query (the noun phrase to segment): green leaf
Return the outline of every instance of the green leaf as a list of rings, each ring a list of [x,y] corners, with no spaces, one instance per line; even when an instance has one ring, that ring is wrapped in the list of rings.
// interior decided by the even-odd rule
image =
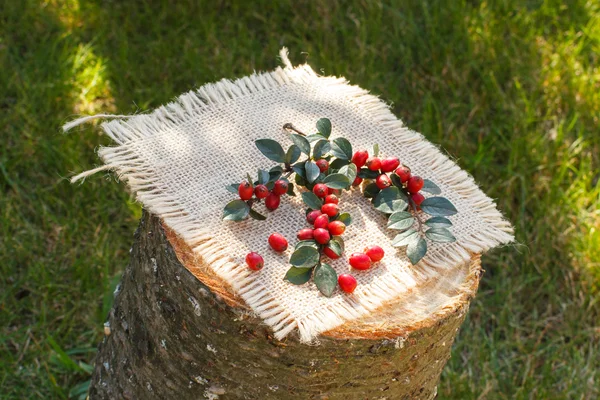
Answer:
[[[398,234],[392,241],[392,246],[397,247],[401,247],[405,246],[419,238],[418,233],[414,228],[412,228]]]
[[[280,166],[274,166],[276,167],[272,167],[269,171],[269,182],[273,182],[279,179],[281,176],[283,172],[283,168]]]
[[[253,209],[250,209],[249,212],[249,216],[254,219],[257,220],[266,220],[266,216],[263,215],[259,213]]]
[[[295,183],[299,186],[306,186],[308,183],[303,177],[298,174],[295,174]]]
[[[317,287],[322,294],[327,297],[331,297],[333,294],[337,286],[337,274],[335,270],[328,264],[322,263],[315,268],[314,277],[314,281]]]
[[[389,219],[387,225],[388,229],[400,230],[404,230],[410,228],[413,224],[415,219],[411,213],[404,211],[400,211],[392,214]]]
[[[347,226],[351,224],[352,220],[352,218],[350,214],[348,213],[341,213],[336,219],[342,222]]]
[[[258,183],[263,185],[267,183],[270,179],[270,175],[268,171],[265,171],[261,169],[259,169],[257,174],[258,176]]]
[[[382,190],[375,196],[373,203],[376,209],[382,212],[387,214],[391,214],[398,211],[403,211],[407,208],[408,204],[408,200],[405,194],[401,192],[398,188],[393,186]]]
[[[319,140],[315,145],[313,151],[313,158],[316,160],[323,158],[331,149],[331,146],[328,140]]]
[[[401,188],[403,187],[402,182],[399,176],[394,173],[393,173],[391,174],[390,175],[391,180],[393,184],[393,185],[399,188]]]
[[[287,152],[286,153],[285,158],[285,162],[288,164],[292,164],[296,162],[300,157],[301,155],[301,151],[299,147],[294,144],[289,147]]]
[[[335,189],[344,189],[350,185],[350,181],[349,181],[347,176],[339,173],[329,174],[331,175],[326,176],[323,182],[327,187]]]
[[[301,163],[294,164],[292,167],[293,170],[296,174],[304,179],[306,179],[306,173],[305,166],[305,162],[301,162]]]
[[[303,246],[294,251],[290,258],[290,264],[298,268],[311,268],[317,264],[319,260],[319,254],[318,250],[312,247],[308,246]]]
[[[421,191],[436,195],[440,194],[441,193],[441,189],[434,183],[430,180],[428,179],[424,179],[424,184],[422,188],[421,187]]]
[[[374,144],[373,147],[373,151],[372,153],[374,157],[378,157],[379,155],[379,146],[378,144]]]
[[[448,243],[457,241],[456,239],[452,234],[447,228],[429,228],[425,233],[426,237],[435,242]]]
[[[425,255],[427,251],[427,244],[424,239],[419,237],[418,240],[415,240],[409,243],[406,250],[406,254],[413,265],[416,265]]]
[[[352,147],[350,143],[347,139],[343,138],[335,138],[331,146],[331,152],[335,157],[346,160],[350,160],[353,154],[352,151]]]
[[[286,280],[293,284],[297,285],[301,285],[309,281],[311,277],[312,272],[312,268],[301,268],[291,267],[287,272],[284,278]]]
[[[344,246],[343,241],[339,236],[331,240],[330,241],[327,246],[328,247],[333,251],[336,255],[341,256],[344,250]]]
[[[285,153],[282,147],[279,143],[274,140],[270,139],[260,139],[255,141],[257,148],[268,158],[273,161],[280,163],[285,163]]]
[[[377,184],[373,182],[369,184],[364,188],[363,195],[368,198],[374,198],[380,191],[379,187],[376,185]]]
[[[230,202],[225,206],[223,216],[223,220],[239,221],[243,220],[248,217],[249,212],[250,208],[246,202],[242,200],[238,199],[239,200],[234,200]]]
[[[331,122],[328,118],[322,118],[317,121],[316,126],[317,129],[320,134],[327,138],[330,136],[332,127]]]
[[[338,170],[347,165],[351,162],[350,161],[337,158],[331,162],[330,165],[330,170]]]
[[[313,183],[318,177],[321,173],[319,167],[312,161],[308,161],[305,163],[306,177],[309,183]]]
[[[296,196],[295,192],[294,191],[294,184],[290,182],[288,184],[288,188],[286,194],[290,196]]]
[[[240,183],[236,183],[228,185],[227,184],[226,189],[230,192],[236,194],[238,194],[238,191]]]
[[[318,134],[314,134],[306,136],[306,139],[311,143],[317,142],[321,140],[327,140],[327,138],[322,135]]]
[[[303,202],[310,208],[314,210],[320,210],[322,206],[322,201],[312,192],[302,192],[301,197],[302,195]]]
[[[296,134],[291,134],[291,139],[296,146],[300,149],[302,153],[303,153],[309,156],[311,147],[309,141],[304,137],[300,135]]]
[[[447,199],[442,197],[431,197],[426,199],[422,202],[420,206],[423,212],[433,216],[447,216],[456,215],[457,211],[453,204]]]
[[[430,217],[424,224],[433,228],[445,228],[449,227],[453,225],[451,221],[448,219],[444,217]]]
[[[302,240],[304,241],[300,241],[296,244],[295,249],[296,250],[300,248],[305,246],[312,247],[317,250],[319,249],[319,244],[314,240]]]
[[[379,172],[377,171],[372,171],[367,168],[361,168],[360,172],[359,170],[358,172],[358,176],[364,179],[375,179],[379,176]]]
[[[356,177],[357,173],[357,168],[355,164],[351,163],[349,164],[344,166],[340,168],[338,172],[344,175],[348,178],[349,182],[352,183]]]

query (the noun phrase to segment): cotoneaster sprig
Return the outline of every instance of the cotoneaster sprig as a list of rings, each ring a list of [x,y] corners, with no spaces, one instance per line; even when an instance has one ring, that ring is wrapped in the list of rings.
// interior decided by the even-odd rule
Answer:
[[[405,248],[407,256],[413,265],[418,263],[427,253],[427,241],[440,242],[452,242],[456,240],[450,231],[452,224],[448,217],[458,212],[448,199],[438,196],[442,190],[431,181],[412,174],[412,170],[396,157],[379,158],[379,145],[374,144],[371,156],[366,149],[353,152],[351,143],[343,137],[330,139],[332,128],[329,118],[321,118],[316,123],[317,132],[308,136],[289,123],[282,127],[289,133],[292,143],[286,152],[281,144],[271,139],[260,139],[255,142],[261,153],[271,160],[280,164],[267,170],[258,170],[256,181],[249,174],[242,182],[229,185],[227,189],[240,197],[224,206],[223,220],[241,221],[250,217],[260,221],[267,218],[254,207],[264,199],[266,210],[273,211],[278,208],[283,195],[295,196],[294,184],[289,181],[292,176],[297,187],[306,188],[300,194],[306,206],[306,220],[311,227],[300,229],[297,236],[298,241],[290,258],[291,266],[284,278],[291,283],[299,285],[308,282],[312,277],[319,290],[326,296],[331,296],[338,284],[344,292],[352,293],[358,284],[351,274],[343,274],[338,277],[335,271],[325,260],[340,258],[345,251],[342,235],[352,219],[350,215],[340,209],[340,199],[343,192],[362,185],[363,196],[371,199],[373,206],[388,217],[387,228],[399,231],[391,243],[395,247]],[[384,254],[382,247],[375,245],[366,247],[363,253],[353,253],[349,258],[350,266],[357,271],[366,270],[383,258]],[[269,244],[274,251],[283,252],[288,248],[287,238],[275,232],[269,238]],[[261,270],[265,262],[259,254],[252,252],[245,259],[251,270]],[[426,198],[423,193],[434,195]]]

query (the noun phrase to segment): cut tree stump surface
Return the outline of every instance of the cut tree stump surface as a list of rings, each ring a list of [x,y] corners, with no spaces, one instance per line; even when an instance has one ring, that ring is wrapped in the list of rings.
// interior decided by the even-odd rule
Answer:
[[[481,274],[479,255],[464,265],[440,272],[439,278],[413,290],[368,316],[347,323],[320,336],[318,345],[302,344],[292,334],[282,342],[273,338],[271,332],[227,286],[171,231],[156,217],[144,211],[131,253],[131,261],[123,275],[99,350],[90,387],[90,399],[368,399],[429,399],[435,397],[439,376],[450,355],[451,346],[477,288]]]

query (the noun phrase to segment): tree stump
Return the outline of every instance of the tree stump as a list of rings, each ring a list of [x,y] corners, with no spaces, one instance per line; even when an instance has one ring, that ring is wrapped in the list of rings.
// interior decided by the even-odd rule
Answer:
[[[199,260],[183,242],[156,217],[144,211],[131,253],[131,261],[124,274],[105,328],[105,336],[99,348],[89,394],[91,399],[432,399],[442,370],[449,357],[452,343],[468,309],[470,299],[476,292],[481,272],[479,256],[474,255],[471,262],[440,274],[440,278],[425,286],[414,289],[404,297],[368,316],[345,324],[320,336],[319,343],[309,345],[301,343],[291,335],[282,342],[273,338],[269,330],[230,289]],[[417,304],[420,310],[427,305],[428,315],[416,314],[410,310]]]

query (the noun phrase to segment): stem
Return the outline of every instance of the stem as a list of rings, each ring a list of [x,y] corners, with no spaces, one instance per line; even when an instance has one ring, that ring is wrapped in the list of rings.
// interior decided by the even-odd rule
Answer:
[[[413,200],[409,198],[409,204],[411,207],[413,211],[413,214],[416,219],[418,223],[419,232],[422,233],[423,233],[423,222],[420,217],[418,213],[417,207]]]
[[[294,127],[292,123],[287,123],[283,125],[283,129],[286,130],[291,130],[302,136],[307,136],[307,135],[300,131],[296,128]]]

